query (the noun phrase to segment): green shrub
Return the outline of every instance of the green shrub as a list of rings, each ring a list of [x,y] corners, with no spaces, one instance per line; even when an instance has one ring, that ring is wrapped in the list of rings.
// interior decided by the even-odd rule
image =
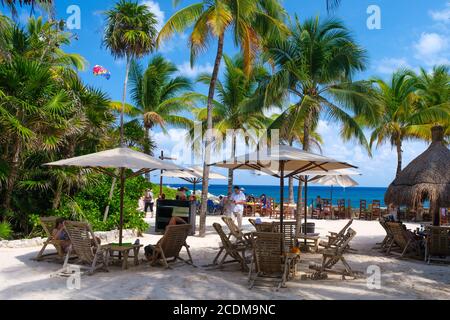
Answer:
[[[108,199],[112,181],[112,178],[105,175],[96,174],[97,183],[78,192],[71,198],[64,198],[60,209],[52,213],[68,219],[79,220],[87,220],[92,226],[95,231],[107,231],[117,229],[119,225],[120,217],[120,183],[116,184],[107,220],[103,221],[104,211],[108,203]],[[148,226],[144,221],[145,213],[138,211],[138,200],[143,195],[145,190],[152,187],[151,183],[147,182],[143,177],[137,177],[135,178],[126,180],[125,186],[124,203],[124,228],[135,229],[142,231],[147,230]]]
[[[0,222],[0,239],[7,240],[11,238],[13,232],[11,227],[10,223],[5,221],[6,222]]]

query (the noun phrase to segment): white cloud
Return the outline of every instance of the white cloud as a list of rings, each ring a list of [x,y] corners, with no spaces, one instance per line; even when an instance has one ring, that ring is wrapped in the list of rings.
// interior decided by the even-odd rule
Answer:
[[[318,128],[318,132],[321,134],[324,141],[322,147],[324,155],[351,163],[359,168],[358,170],[362,173],[362,176],[354,178],[363,186],[386,186],[390,184],[395,176],[397,161],[396,151],[388,144],[383,144],[378,148],[374,148],[372,159],[364,148],[353,142],[343,142],[339,137],[340,126],[324,120],[320,120]],[[403,168],[427,148],[427,144],[423,142],[408,142],[403,143]]]
[[[397,70],[401,68],[411,68],[411,67],[406,59],[407,58],[383,58],[383,59],[376,63],[374,67],[376,71],[377,72],[383,74],[391,74]]]
[[[159,3],[156,2],[151,0],[144,0],[146,1],[142,1],[141,4],[146,5],[150,11],[154,14],[158,22],[157,27],[158,32],[160,31],[163,26],[165,22],[165,12],[160,9]]]
[[[186,47],[187,47],[187,41],[188,35],[184,33],[176,33],[173,37],[164,40],[160,45],[158,49],[159,52],[164,53],[169,53],[175,50],[176,49],[180,50],[180,45]]]
[[[208,63],[202,65],[202,64],[195,65],[191,68],[190,62],[185,62],[180,65],[177,66],[180,74],[187,77],[191,78],[195,78],[196,77],[202,73],[212,73],[213,69],[213,68],[212,64]]]
[[[415,52],[415,58],[419,60],[423,63],[427,65],[444,64],[449,62],[448,57],[449,53],[448,52],[449,39],[445,36],[437,33],[427,33],[425,32],[421,34],[420,39],[415,43],[413,45]]]
[[[450,23],[450,2],[447,2],[445,8],[441,10],[430,10],[429,13],[431,17],[434,21],[448,23]]]

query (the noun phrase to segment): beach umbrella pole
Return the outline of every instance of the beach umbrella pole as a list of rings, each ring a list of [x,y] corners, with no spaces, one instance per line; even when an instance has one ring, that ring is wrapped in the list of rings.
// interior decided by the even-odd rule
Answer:
[[[284,231],[283,225],[284,221],[284,167],[285,163],[282,161],[281,160],[280,167],[280,230],[282,234]],[[282,252],[283,250],[283,243],[282,241],[281,246]],[[284,240],[284,235],[283,238]]]
[[[120,214],[119,233],[119,243],[120,247],[122,245],[123,225],[123,219],[124,199],[125,179],[125,170],[124,168],[120,168],[120,181],[121,185],[120,192]]]
[[[307,241],[306,237],[307,233],[307,218],[308,200],[308,176],[305,176],[305,184],[304,191],[305,189],[304,202],[305,211],[304,228],[304,232],[305,238],[304,242],[305,248],[307,245]]]

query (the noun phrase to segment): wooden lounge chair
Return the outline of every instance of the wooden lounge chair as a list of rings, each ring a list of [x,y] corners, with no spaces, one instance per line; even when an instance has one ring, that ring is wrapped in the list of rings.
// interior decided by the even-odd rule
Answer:
[[[165,232],[163,236],[153,248],[153,252],[152,256],[149,260],[151,265],[162,264],[165,268],[170,268],[169,262],[175,262],[176,260],[180,260],[186,263],[195,267],[190,252],[189,247],[186,242],[187,237],[188,237],[192,227],[190,224],[186,224],[182,225],[170,225],[166,227]],[[186,260],[180,257],[180,252],[184,246],[188,255],[188,259]],[[170,257],[173,259],[169,261]]]
[[[353,223],[353,219],[352,219],[337,233],[333,232],[329,232],[329,235],[327,235],[328,239],[327,241],[321,241],[319,242],[319,246],[326,248],[324,249],[330,248],[334,246],[335,247],[342,239],[345,235],[347,231]]]
[[[277,285],[277,291],[281,287],[285,287],[289,272],[289,259],[284,259],[281,248],[283,241],[282,234],[273,232],[269,233],[258,232],[253,234],[253,256],[249,274],[249,289],[252,289],[256,283],[261,284],[266,284],[268,283]]]
[[[249,222],[254,226],[256,231],[259,232],[274,232],[274,226],[272,222],[262,222],[258,224],[257,224],[255,219],[249,219]]]
[[[361,219],[367,220],[368,218],[367,205],[367,201],[365,200],[360,200],[359,218],[359,220],[363,220]]]
[[[421,240],[417,238],[415,234],[407,229],[402,223],[391,222],[387,222],[386,225],[389,229],[392,235],[393,239],[390,245],[387,250],[387,254],[391,254],[393,243],[395,243],[400,249],[401,253],[401,257],[409,256],[413,258],[422,259],[423,257],[421,247]]]
[[[446,262],[450,262],[449,258],[450,256],[450,229],[441,227],[433,226],[428,226],[427,229],[428,233],[425,258],[429,265],[433,261]]]
[[[66,269],[68,265],[68,259],[73,251],[75,251],[80,263],[87,266],[88,272],[91,276],[97,269],[103,269],[104,271],[108,271],[108,245],[101,246],[94,234],[91,227],[88,223],[84,222],[64,221],[64,227],[71,242],[65,261],[63,269]]]
[[[342,199],[338,200],[338,207],[337,218],[340,219],[346,219],[347,215],[346,212],[346,208],[345,199]]]
[[[324,219],[328,219],[332,218],[333,214],[332,210],[333,210],[331,202],[331,200],[327,199],[322,199],[323,207],[320,218]]]
[[[248,248],[245,244],[239,243],[232,243],[229,238],[223,230],[221,225],[217,223],[214,223],[213,226],[216,231],[220,237],[222,242],[222,246],[221,247],[213,262],[213,265],[217,265],[219,267],[223,267],[224,264],[235,263],[239,263],[242,271],[248,271],[248,268],[246,260],[245,253]],[[223,251],[225,253],[218,263],[218,261]],[[231,257],[232,260],[225,261],[227,257]]]
[[[355,236],[356,236],[356,232],[350,228],[341,240],[337,242],[335,247],[328,248],[323,251],[322,261],[321,265],[315,264],[311,264],[309,267],[310,269],[317,270],[311,275],[311,279],[317,280],[320,279],[326,279],[329,273],[341,275],[344,280],[346,276],[350,276],[356,279],[358,272],[354,271],[347,262],[344,257],[344,255],[347,251],[350,243]],[[344,267],[343,270],[334,269],[335,266],[340,260]]]
[[[243,233],[241,229],[235,224],[232,218],[228,217],[222,217],[222,219],[225,224],[228,228],[229,229],[229,233],[228,238],[231,239],[231,237],[234,237],[236,242],[238,242],[246,245],[251,248],[251,234],[249,233]]]
[[[372,203],[371,219],[371,220],[375,220],[380,218],[381,217],[381,213],[380,200],[373,200]]]
[[[55,227],[55,224],[58,217],[40,217],[40,223],[46,235],[47,239],[44,243],[43,246],[34,260],[41,261],[45,258],[50,257],[56,257],[62,261],[64,260],[65,256],[64,250],[62,248],[61,244],[61,240],[53,239],[52,231]],[[56,253],[44,254],[45,250],[48,245],[52,245],[56,249]]]
[[[292,253],[292,249],[297,246],[297,223],[294,221],[285,221],[283,224],[283,229],[281,229],[279,222],[273,222],[273,231],[271,232],[281,233],[283,234],[284,250],[286,250],[282,253]],[[296,255],[292,254],[289,267],[291,277],[295,277],[297,272],[297,266],[300,261],[300,255]]]
[[[386,232],[386,236],[385,237],[381,243],[377,243],[378,249],[380,249],[382,251],[387,251],[390,246],[392,251],[393,247],[392,249],[393,246],[399,247],[395,244],[393,235],[391,231],[387,225],[385,224],[387,223],[384,219],[380,219],[379,222],[380,224]]]

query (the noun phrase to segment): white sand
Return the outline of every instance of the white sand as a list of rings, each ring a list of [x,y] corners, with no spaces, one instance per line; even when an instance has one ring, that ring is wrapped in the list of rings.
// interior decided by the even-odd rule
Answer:
[[[39,248],[13,249],[0,249],[0,299],[450,299],[450,265],[428,265],[422,261],[401,260],[393,256],[385,257],[372,247],[383,239],[384,231],[377,222],[355,221],[352,228],[358,233],[351,246],[359,251],[355,254],[348,254],[347,259],[353,269],[365,272],[369,264],[381,267],[382,277],[381,289],[368,289],[366,279],[350,280],[341,281],[339,277],[332,276],[327,280],[318,281],[297,279],[288,283],[288,288],[276,292],[271,288],[255,288],[250,291],[247,287],[247,274],[240,272],[236,264],[230,265],[221,270],[209,270],[200,266],[211,263],[218,249],[220,239],[213,230],[212,223],[220,220],[216,217],[208,217],[206,238],[192,237],[188,239],[194,261],[200,267],[196,268],[177,262],[170,271],[159,267],[151,267],[146,263],[123,271],[118,267],[112,266],[110,273],[98,272],[91,276],[83,275],[81,279],[81,290],[68,290],[66,284],[66,278],[49,277],[62,266],[53,262],[37,262],[30,259],[36,256]],[[330,231],[339,231],[348,221],[340,221],[316,221],[316,232],[320,232],[323,237]],[[302,254],[301,273],[308,272],[309,261],[319,262],[321,256],[316,254]],[[155,243],[161,236],[147,233],[141,240],[142,244]],[[245,229],[252,230],[251,226],[245,220]],[[411,229],[417,227],[410,224]]]

